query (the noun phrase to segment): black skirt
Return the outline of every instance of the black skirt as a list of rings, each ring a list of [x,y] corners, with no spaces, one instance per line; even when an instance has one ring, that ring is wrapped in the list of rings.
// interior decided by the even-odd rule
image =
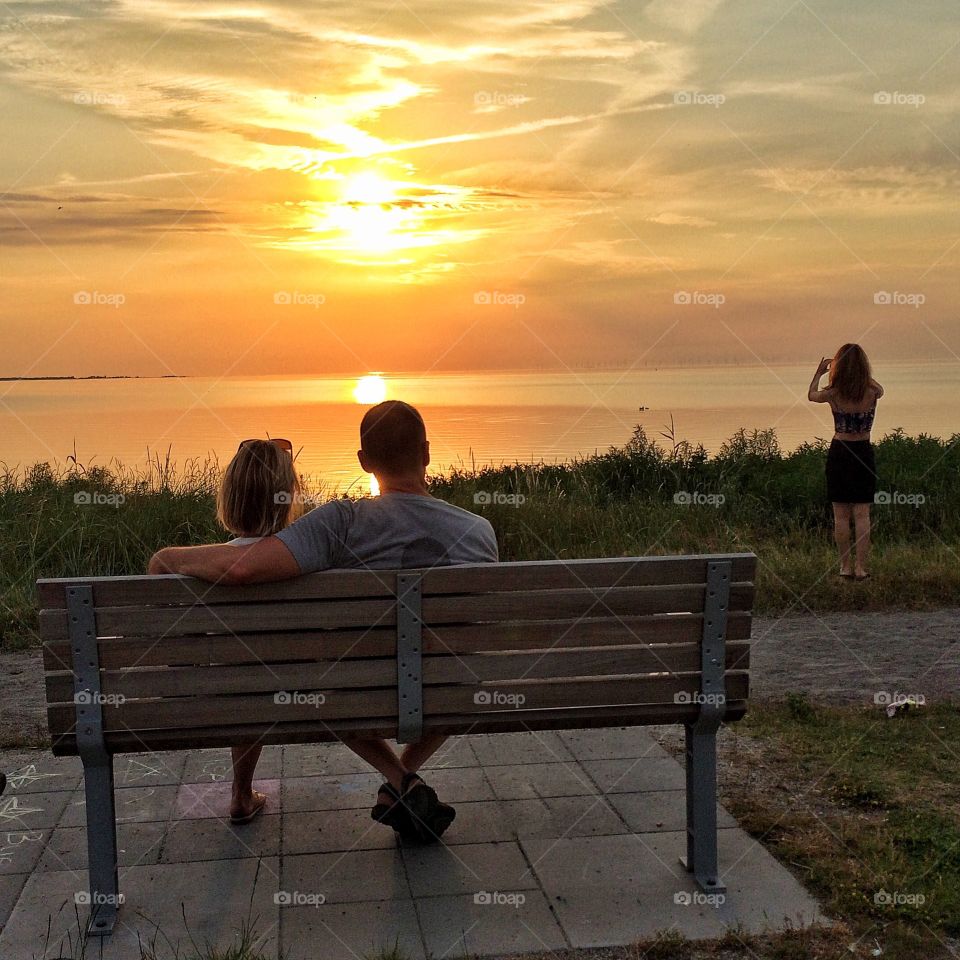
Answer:
[[[830,446],[827,459],[826,472],[828,499],[834,503],[873,503],[876,491],[877,481],[873,446],[869,440],[846,441],[833,439]]]

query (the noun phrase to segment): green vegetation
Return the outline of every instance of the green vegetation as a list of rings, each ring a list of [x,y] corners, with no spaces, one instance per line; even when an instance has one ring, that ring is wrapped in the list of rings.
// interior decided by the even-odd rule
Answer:
[[[714,457],[686,443],[660,445],[638,429],[625,447],[563,465],[520,465],[452,471],[431,481],[434,494],[488,516],[497,529],[503,559],[537,559],[751,550],[759,555],[758,612],[932,607],[953,604],[960,593],[960,434],[949,441],[894,432],[876,445],[880,489],[902,501],[875,506],[873,579],[862,585],[839,581],[823,478],[825,447],[809,443],[788,454],[781,453],[773,431],[736,434]],[[34,580],[42,576],[115,575],[142,572],[151,553],[162,545],[212,542],[225,539],[213,516],[213,498],[219,477],[216,464],[191,462],[182,467],[156,460],[140,471],[117,466],[86,469],[74,461],[58,471],[43,463],[23,473],[0,474],[0,647],[11,649],[35,643]]]
[[[755,704],[743,722],[732,729],[730,770],[742,770],[746,761],[737,754],[746,738],[758,749],[750,752],[751,781],[725,784],[724,801],[743,827],[763,842],[780,861],[790,864],[804,882],[822,901],[828,915],[844,920],[862,948],[878,944],[887,958],[954,957],[946,945],[960,936],[960,789],[956,745],[960,736],[960,708],[946,703],[888,718],[883,711],[824,707],[793,697],[783,704]]]

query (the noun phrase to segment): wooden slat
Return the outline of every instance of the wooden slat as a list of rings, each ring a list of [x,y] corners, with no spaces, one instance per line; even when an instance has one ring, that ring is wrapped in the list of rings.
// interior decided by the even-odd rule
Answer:
[[[109,607],[96,609],[98,636],[150,635],[163,637],[199,633],[238,633],[270,630],[362,627],[373,625],[390,625],[395,623],[395,601],[391,599],[367,599],[361,600],[295,601],[273,604],[269,603],[186,607]],[[60,610],[45,610],[40,612],[40,633],[45,640],[64,636],[67,623],[67,613]]]
[[[97,635],[105,637],[150,634],[164,637],[200,633],[241,633],[295,629],[340,628],[395,624],[395,606],[390,599],[365,600],[293,601],[277,604],[250,604],[209,607],[96,608]],[[475,621],[528,620],[622,616],[661,613],[702,611],[705,587],[701,585],[517,592],[463,596],[424,597],[423,620],[430,625]],[[61,638],[66,627],[66,611],[45,610],[40,613],[41,636],[45,639]],[[732,583],[729,610],[749,609],[753,594],[752,584]]]
[[[296,660],[335,660],[345,657],[383,657],[396,656],[396,629],[391,627],[335,631],[308,631],[296,633],[263,633],[239,635],[201,635],[164,638],[146,637],[104,638],[99,641],[100,664],[105,669],[139,666],[173,665],[195,663],[263,663]],[[71,663],[69,643],[47,642],[44,646],[44,663],[47,670],[63,669]]]
[[[101,692],[107,696],[120,696],[129,699],[306,690],[337,690],[395,685],[396,679],[396,660],[367,660],[356,661],[234,666],[217,665],[117,671],[101,670]],[[663,672],[688,673],[700,670],[700,652],[698,644],[660,644],[652,646],[597,649],[550,650],[533,653],[486,654],[462,656],[426,656],[423,665],[424,684],[431,685],[573,677],[618,676]],[[65,672],[45,674],[48,703],[73,701],[73,674]],[[727,645],[727,668],[745,670],[749,664],[749,643],[735,643]]]
[[[160,639],[147,637],[105,638],[99,641],[100,665],[105,669],[197,663],[234,664],[369,657],[392,657],[396,650],[395,629],[387,627],[346,631],[323,631],[210,636],[204,635]],[[474,625],[447,625],[425,629],[423,647],[426,654],[444,653],[461,654],[491,651],[644,643],[698,642],[702,632],[702,615],[695,614],[618,618],[598,618],[575,622],[555,620]],[[72,668],[69,644],[61,641],[43,644],[44,668],[50,672]],[[731,612],[728,617],[727,641],[750,638],[750,615],[744,612]]]
[[[396,737],[396,724],[388,725],[377,719],[335,720],[329,724],[289,723],[265,726],[253,724],[204,728],[188,731],[140,731],[136,733],[115,732],[108,735],[107,744],[110,751],[117,754],[155,750],[179,750],[229,746],[254,742],[267,744],[332,742],[341,736]],[[522,719],[513,713],[488,715],[484,718],[445,716],[426,719],[426,731],[450,736],[532,730],[618,728],[655,724],[693,722],[699,710],[695,705],[648,704],[603,708],[524,711]],[[76,742],[71,732],[52,738],[54,755],[76,755]],[[747,702],[741,700],[728,702],[725,717],[726,722],[738,721],[747,711]]]
[[[756,557],[751,554],[719,554],[699,556],[637,557],[549,561],[534,561],[437,567],[424,571],[424,594],[432,594],[543,589],[577,589],[586,587],[679,584],[703,582],[708,560],[729,560],[732,564],[732,581],[749,581],[755,577]],[[37,582],[40,609],[64,609],[66,585],[83,583],[92,585],[96,606],[117,606],[153,604],[193,605],[200,597],[207,605],[303,599],[384,597],[393,594],[396,571],[333,570],[275,583],[244,586],[212,585],[198,580],[176,576],[89,577],[42,579]]]
[[[394,717],[397,710],[397,696],[395,690],[368,690],[360,692],[339,692],[317,706],[301,703],[277,704],[272,695],[217,696],[129,702],[103,706],[104,729],[108,731],[152,729],[189,729],[230,724],[240,717],[251,723],[273,723],[311,721],[321,724],[331,720],[361,717]],[[638,703],[672,703],[678,693],[696,694],[699,676],[678,676],[632,679],[576,680],[540,682],[510,686],[510,692],[524,693],[526,708],[533,709],[595,705],[599,706]],[[465,686],[424,688],[424,709],[426,715],[459,713],[469,715],[491,712],[490,708],[473,700],[477,688]],[[51,705],[52,732],[70,728],[72,705]],[[727,675],[728,695],[733,699],[744,699],[747,686],[747,673],[738,672]]]

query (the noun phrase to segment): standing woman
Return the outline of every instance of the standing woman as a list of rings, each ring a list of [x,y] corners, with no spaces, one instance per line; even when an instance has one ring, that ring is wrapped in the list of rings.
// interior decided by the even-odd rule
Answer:
[[[868,560],[870,545],[870,504],[874,502],[876,483],[874,453],[870,438],[877,402],[883,395],[883,388],[872,378],[870,365],[864,350],[857,344],[847,343],[840,348],[833,359],[822,358],[810,385],[807,398],[813,402],[830,404],[834,419],[835,431],[828,453],[826,469],[828,496],[833,505],[836,542],[840,553],[840,577],[865,581],[869,577]],[[853,519],[856,539],[854,553],[851,558],[850,524]],[[820,390],[820,380],[829,371],[828,387]]]

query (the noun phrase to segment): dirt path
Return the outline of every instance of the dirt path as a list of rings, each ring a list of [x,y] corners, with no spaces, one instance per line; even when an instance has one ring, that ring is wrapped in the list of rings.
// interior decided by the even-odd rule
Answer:
[[[878,693],[922,695],[929,701],[960,696],[960,607],[927,612],[839,614],[755,619],[751,657],[751,696],[778,700],[790,692],[805,692],[811,699],[837,703],[873,704]],[[0,743],[10,743],[12,738],[43,736],[46,727],[42,665],[39,650],[0,654]]]

